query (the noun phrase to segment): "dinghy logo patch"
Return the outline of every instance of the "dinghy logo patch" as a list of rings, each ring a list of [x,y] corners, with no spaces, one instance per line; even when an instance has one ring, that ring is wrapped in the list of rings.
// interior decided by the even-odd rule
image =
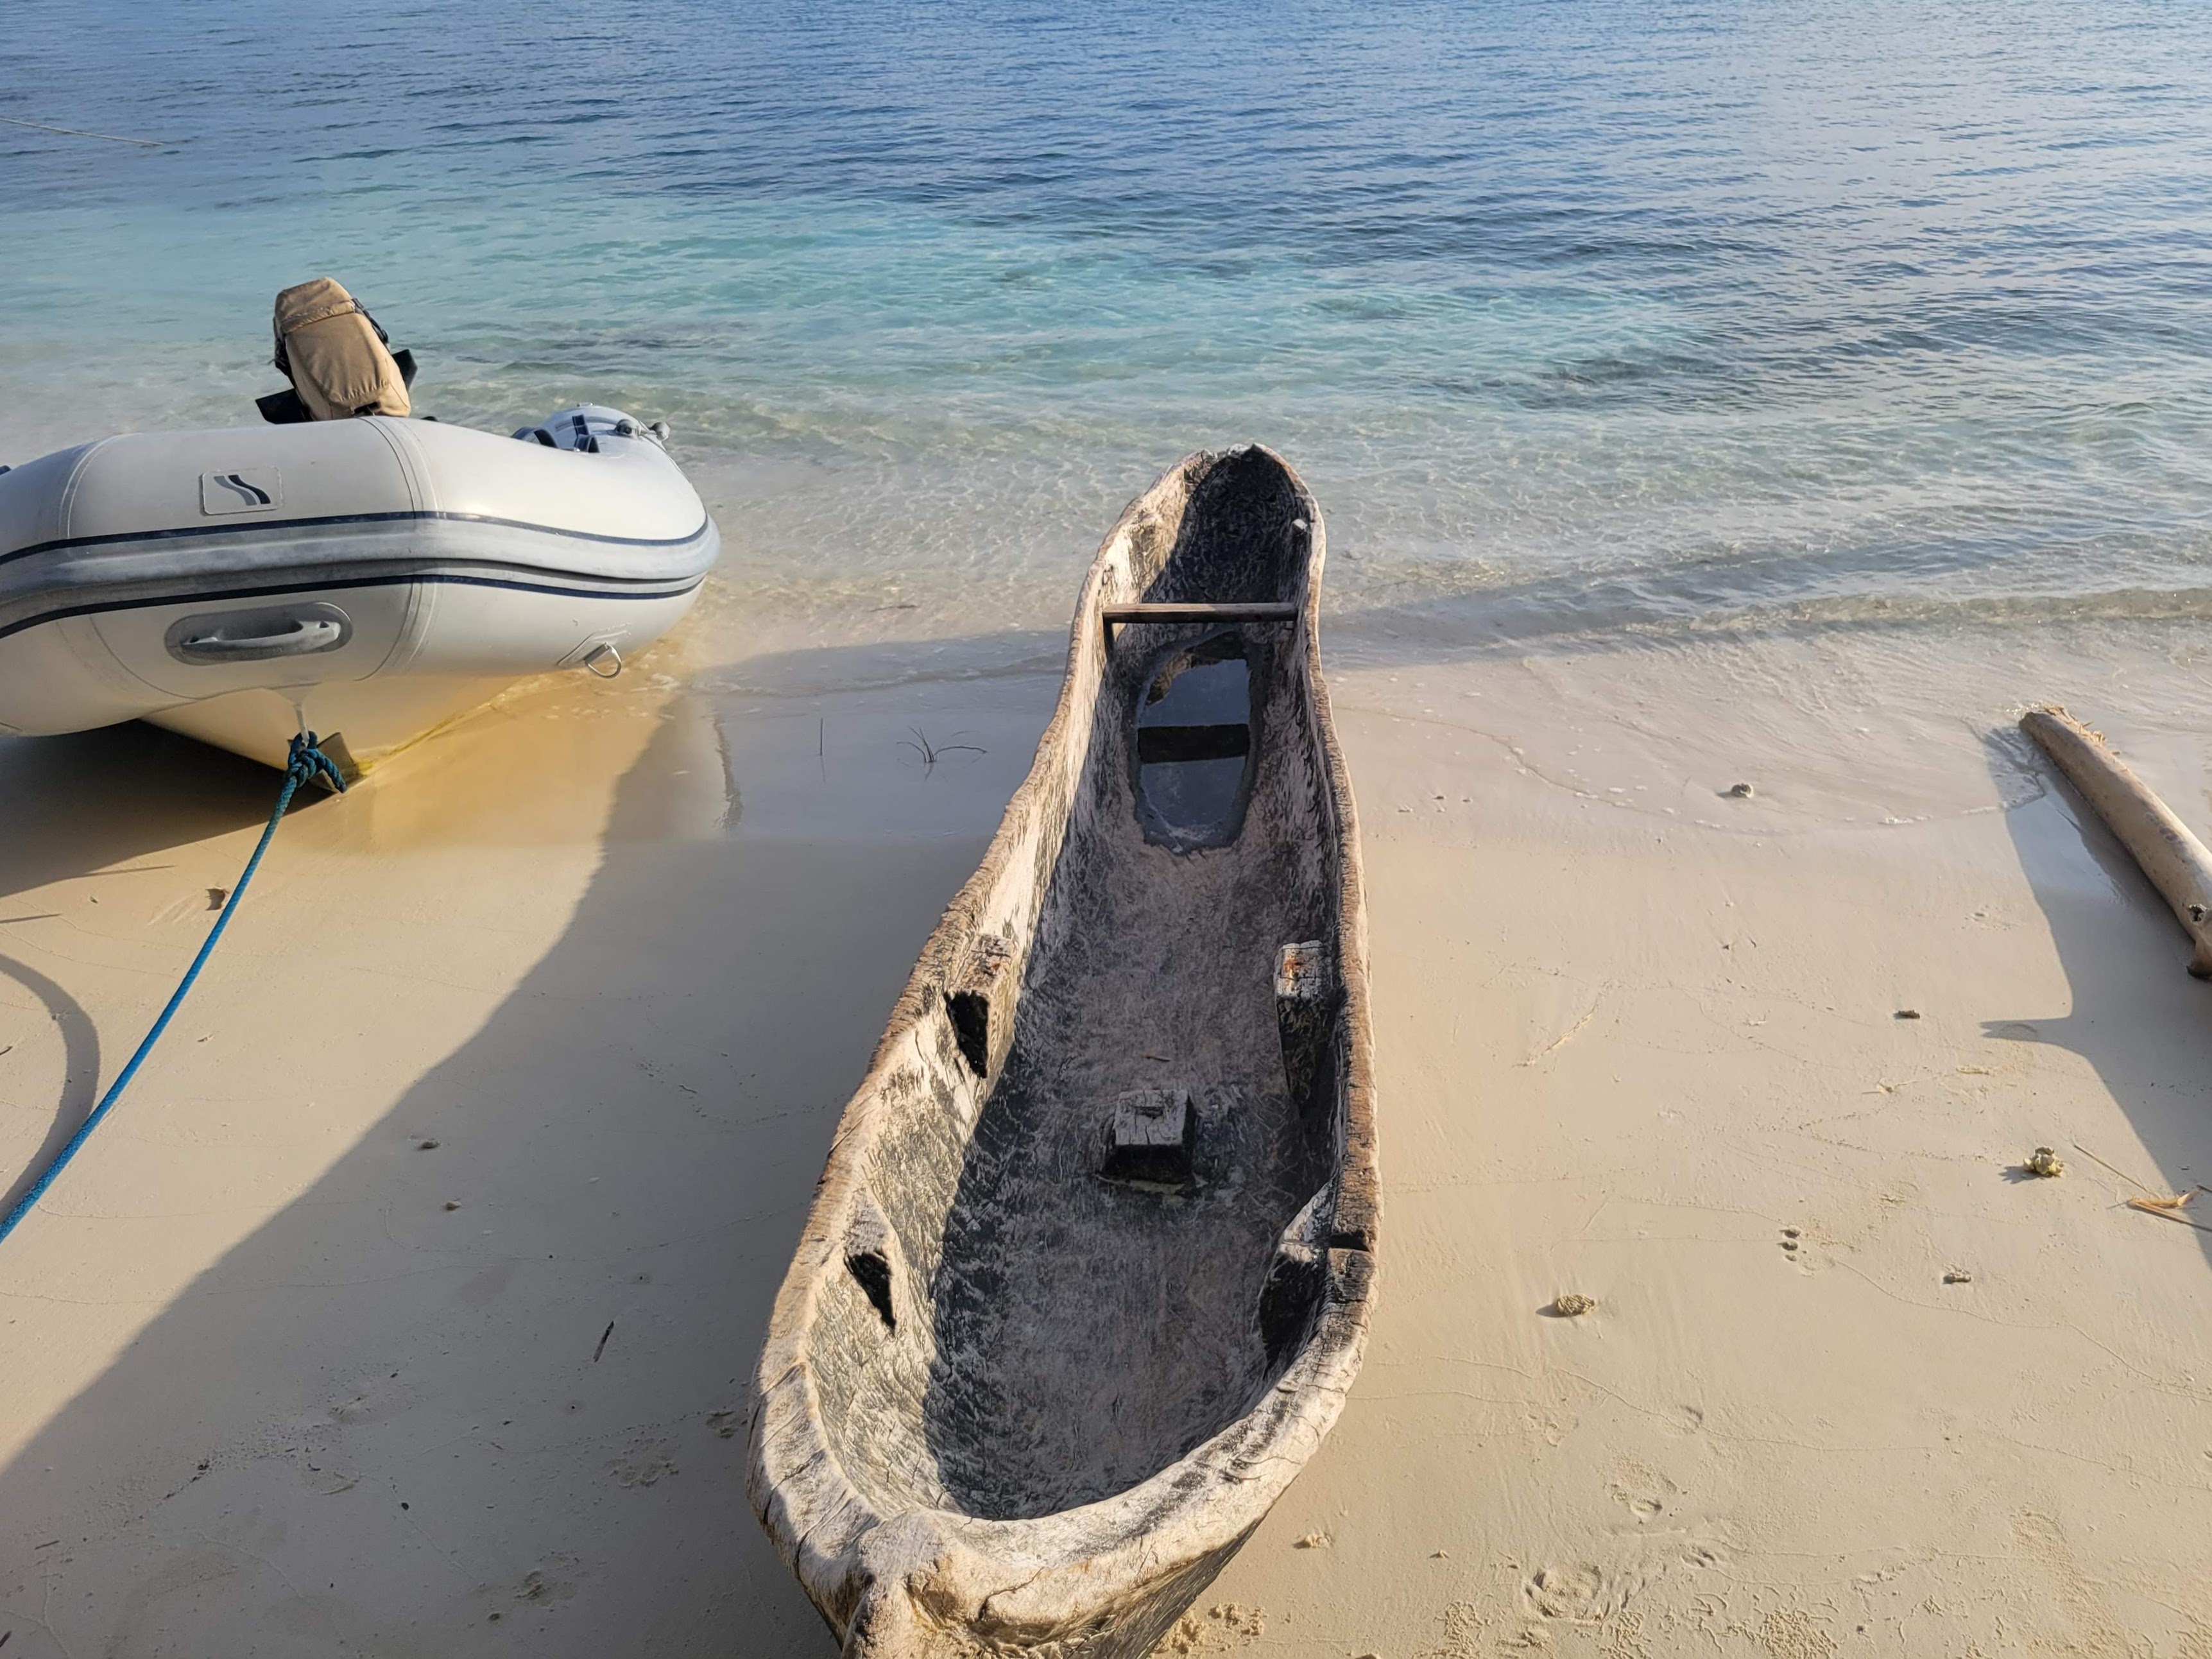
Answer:
[[[271,509],[282,503],[279,471],[273,468],[255,468],[202,474],[201,492],[204,514],[214,515],[261,512]]]

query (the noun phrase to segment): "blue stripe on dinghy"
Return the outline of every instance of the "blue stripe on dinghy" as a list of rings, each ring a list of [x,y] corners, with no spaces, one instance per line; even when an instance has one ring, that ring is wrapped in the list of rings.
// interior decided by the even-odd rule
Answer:
[[[705,518],[695,531],[673,538],[646,538],[614,536],[483,514],[426,510],[412,510],[333,515],[245,524],[229,523],[55,539],[0,554],[0,565],[48,551],[136,542],[156,542],[213,536],[262,536],[275,532],[337,526],[439,520],[488,525],[613,545],[662,548],[679,547],[701,539],[709,530],[712,521]]]
[[[0,627],[0,639],[50,623],[77,617],[143,608],[278,596],[322,591],[423,584],[473,586],[566,597],[626,600],[646,600],[681,597],[695,592],[706,580],[703,575],[683,585],[651,592],[568,587],[489,577],[427,574],[328,580],[188,593],[59,608]]]

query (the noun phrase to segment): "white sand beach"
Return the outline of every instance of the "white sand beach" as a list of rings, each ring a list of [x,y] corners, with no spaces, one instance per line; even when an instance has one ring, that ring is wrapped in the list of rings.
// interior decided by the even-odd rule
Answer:
[[[532,670],[576,653],[616,678],[541,678],[301,802],[181,1014],[119,1105],[0,1252],[0,1659],[832,1659],[839,1645],[757,1523],[745,1492],[750,1395],[771,1308],[842,1114],[947,902],[971,875],[1060,693],[1067,618],[1097,539],[1161,471],[1199,447],[1257,442],[1294,465],[1327,519],[1319,642],[1362,823],[1382,1218],[1364,1369],[1291,1485],[1158,1649],[1165,1659],[2212,1659],[2212,983],[2191,979],[2188,939],[2142,877],[2016,725],[2062,703],[2212,840],[2212,7],[2130,1],[913,6],[12,1],[0,12],[0,700],[5,731],[143,712],[259,674],[398,679]],[[1181,1443],[1251,1387],[1230,1343],[1179,1341],[1304,1291],[1310,1166],[1235,1246],[1067,1224],[1025,1104],[1084,1105],[1103,1070],[1015,1072],[1009,1134],[908,1154],[874,1166],[832,1299],[866,1293],[899,1343],[897,1491],[1030,1509],[1086,1449]],[[280,787],[276,774],[143,725],[0,743],[0,1216],[70,1139],[169,998],[241,869]],[[1155,954],[1079,951],[1025,1031],[1057,1035],[1112,1005],[1248,1044],[1213,1069],[1137,1078],[1125,1142],[1190,1146],[1176,1090],[1221,1085],[1215,1125],[1277,1048],[1154,965],[1201,933],[1232,962],[1242,902],[1097,865],[1108,904],[1058,903],[1070,931],[1097,927]],[[1155,755],[1224,762],[1284,732],[1167,708]],[[978,1254],[931,1251],[907,1155],[958,1177]],[[407,426],[279,430],[297,412],[396,407]],[[658,428],[717,529],[623,436]],[[1136,1024],[1058,1046],[1121,1062]],[[1274,590],[1174,578],[1163,601]]]
[[[2180,628],[2081,626],[1917,637],[1909,630],[1486,654],[1365,632],[1324,647],[1364,821],[1386,1188],[1381,1308],[1364,1373],[1332,1438],[1164,1651],[1302,1656],[2212,1654],[2212,1235],[2123,1203],[2212,1181],[2212,988],[2186,976],[2184,939],[2123,855],[2011,730],[2028,701],[2068,702],[2188,818],[2207,819],[2212,654]],[[529,686],[289,823],[208,976],[125,1102],[0,1258],[0,1625],[15,1656],[828,1654],[835,1650],[746,1510],[744,1412],[756,1346],[838,1114],[938,910],[974,866],[1058,690],[1057,639],[993,643],[1002,672],[933,675],[950,647],[764,641],[716,614],[616,682]],[[275,775],[156,731],[127,729],[0,750],[0,1179],[65,1135],[169,991],[261,826]],[[2045,1144],[2068,1166],[2047,1181],[2018,1167]]]

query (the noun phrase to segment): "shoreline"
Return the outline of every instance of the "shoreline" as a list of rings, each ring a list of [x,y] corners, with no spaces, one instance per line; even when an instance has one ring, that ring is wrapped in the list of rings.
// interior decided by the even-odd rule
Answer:
[[[2211,1023],[2171,917],[2008,730],[2019,705],[2071,699],[2185,817],[2204,817],[2212,688],[2185,627],[2086,625],[2008,632],[1837,633],[1472,656],[1324,632],[1332,692],[1361,811],[1373,939],[1385,1200],[1382,1304],[1364,1375],[1322,1451],[1163,1651],[1325,1655],[1929,1652],[2212,1639],[2212,1547],[2165,1518],[2212,1483],[2211,1237],[2119,1206],[2124,1188],[2074,1145],[2155,1186],[2212,1176]],[[611,686],[528,686],[286,828],[222,954],[127,1104],[0,1261],[0,1330],[39,1361],[0,1380],[0,1619],[28,1655],[170,1644],[311,1652],[830,1651],[742,1498],[745,1378],[830,1133],[928,927],[975,865],[1057,694],[1063,636],[989,635],[996,666],[939,641],[842,645],[748,635],[723,608]],[[137,728],[0,750],[0,777],[37,809],[2,827],[0,952],[30,978],[0,980],[0,1146],[16,1165],[143,1024],[264,814],[274,774]],[[985,750],[929,768],[901,746],[914,726]],[[2066,1153],[2062,1181],[2008,1176],[2036,1144]],[[1563,1290],[1596,1298],[1582,1320],[1540,1313]]]

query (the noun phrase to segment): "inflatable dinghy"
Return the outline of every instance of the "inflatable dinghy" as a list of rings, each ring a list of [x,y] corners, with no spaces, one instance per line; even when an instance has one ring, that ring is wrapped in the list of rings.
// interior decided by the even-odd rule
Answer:
[[[571,667],[609,676],[685,615],[719,552],[718,530],[653,429],[612,409],[581,404],[508,438],[430,421],[373,416],[246,428],[120,434],[0,471],[0,734],[58,734],[142,718],[275,766],[301,726],[338,737],[343,763],[362,770],[527,676]]]

